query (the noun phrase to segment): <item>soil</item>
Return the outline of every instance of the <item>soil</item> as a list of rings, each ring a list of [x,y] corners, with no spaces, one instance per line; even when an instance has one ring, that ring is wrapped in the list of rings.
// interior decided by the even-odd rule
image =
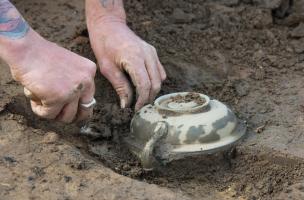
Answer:
[[[40,119],[32,114],[28,102],[22,93],[22,87],[12,80],[7,66],[1,61],[0,85],[0,199],[192,199],[303,199],[304,153],[304,137],[303,133],[304,111],[303,96],[304,54],[304,1],[272,0],[169,0],[165,1],[131,0],[125,2],[128,15],[128,23],[135,32],[158,49],[159,57],[166,69],[168,76],[160,94],[185,91],[202,93],[224,102],[242,119],[246,120],[248,125],[248,133],[246,138],[229,157],[219,154],[189,158],[173,162],[147,173],[142,169],[138,160],[130,153],[123,143],[121,138],[128,134],[130,121],[133,114],[132,109],[120,110],[116,93],[107,81],[99,74],[96,78],[96,97],[98,104],[93,118],[90,123],[93,128],[102,133],[99,137],[89,137],[79,134],[79,128],[74,125],[65,125]],[[85,24],[83,1],[73,0],[31,0],[25,1],[13,0],[32,26],[46,38],[90,59],[95,60],[91,49]]]
[[[184,96],[180,95],[175,96],[170,99],[172,103],[173,102],[180,103],[185,103],[194,102],[198,105],[202,105],[207,101],[203,98],[201,98],[200,94],[192,92],[188,93],[188,94]]]

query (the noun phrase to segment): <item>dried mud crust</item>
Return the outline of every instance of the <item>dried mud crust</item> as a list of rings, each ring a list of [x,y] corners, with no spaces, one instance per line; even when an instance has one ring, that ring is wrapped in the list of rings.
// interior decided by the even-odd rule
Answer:
[[[203,105],[206,101],[205,99],[200,96],[200,94],[192,92],[190,93],[189,93],[183,96],[184,95],[180,95],[180,94],[170,98],[171,103],[172,102],[179,103],[185,103],[194,102],[198,105]]]
[[[240,117],[248,122],[249,138],[238,149],[236,156],[228,160],[219,155],[198,157],[173,162],[152,172],[143,171],[137,158],[128,152],[121,139],[129,132],[129,123],[133,115],[132,110],[121,110],[118,106],[117,96],[107,81],[98,74],[96,81],[96,98],[98,102],[94,117],[91,122],[96,130],[106,133],[99,138],[84,137],[78,134],[78,128],[72,125],[65,126],[39,119],[32,114],[24,97],[15,95],[18,88],[16,83],[2,78],[8,76],[9,72],[1,74],[0,94],[15,96],[12,101],[10,97],[1,100],[0,111],[6,118],[43,131],[52,131],[60,134],[63,143],[70,143],[77,148],[91,160],[98,160],[104,165],[118,173],[144,182],[153,183],[174,191],[181,191],[195,199],[202,199],[216,193],[223,197],[210,199],[273,199],[277,197],[283,198],[292,194],[291,190],[299,191],[297,182],[303,178],[303,146],[304,142],[303,129],[303,105],[304,91],[302,86],[304,73],[303,20],[303,0],[295,1],[290,14],[284,6],[280,6],[281,0],[267,1],[231,1],[221,0],[215,1],[203,0],[133,1],[126,1],[129,24],[134,31],[157,48],[161,60],[167,71],[168,79],[163,86],[161,94],[184,91],[193,91],[203,93],[227,103]],[[44,36],[86,57],[94,59],[84,22],[82,1],[59,1],[32,0],[28,1],[16,1],[16,4],[33,26]],[[29,153],[49,148],[49,144],[35,144],[38,148],[28,149]],[[84,163],[75,163],[74,167],[94,173]],[[10,163],[8,170],[14,166],[15,161],[6,156],[1,163]],[[70,171],[68,170],[58,177],[62,180]],[[36,134],[28,134],[28,141]],[[28,159],[29,165],[34,165],[34,161]],[[51,179],[53,174],[46,174],[47,178]],[[21,139],[18,144],[26,146]],[[82,184],[93,183],[83,180]],[[12,188],[3,190],[15,192]],[[19,154],[20,159],[25,155]],[[6,149],[9,153],[12,149]]]

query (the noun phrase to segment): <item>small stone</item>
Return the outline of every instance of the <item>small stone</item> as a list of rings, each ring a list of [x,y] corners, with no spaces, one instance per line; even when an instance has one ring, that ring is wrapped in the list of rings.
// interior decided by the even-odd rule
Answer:
[[[183,11],[183,10],[179,8],[175,8],[171,17],[172,20],[176,23],[189,23],[193,20],[194,16],[192,14],[188,14]]]
[[[82,127],[80,131],[81,134],[95,139],[100,137],[107,138],[111,137],[112,135],[111,129],[106,125],[101,123],[99,124],[95,123],[91,123],[86,126]]]
[[[266,53],[262,50],[260,49],[253,54],[253,58],[258,61],[262,60],[264,58],[265,54]]]
[[[104,126],[104,130],[102,134],[103,137],[107,138],[112,136],[112,133],[109,127],[108,126]]]
[[[248,94],[250,90],[250,86],[248,82],[243,80],[239,80],[241,81],[237,81],[234,85],[234,89],[235,87],[236,92],[240,97],[248,95]]]
[[[292,53],[293,51],[293,49],[287,46],[286,49],[286,51]]]
[[[252,3],[259,6],[260,7],[266,8],[269,9],[273,9],[278,8],[281,4],[282,0],[252,0]]]
[[[257,197],[253,195],[249,197],[249,200],[256,200],[257,198]]]
[[[304,192],[304,184],[302,183],[298,184],[297,183],[296,187],[299,191]]]
[[[272,0],[274,1],[278,1],[276,8],[272,8],[272,12],[274,17],[280,19],[282,19],[290,14],[291,14],[291,9],[293,14],[296,13],[297,13],[294,9],[294,7],[299,7],[298,5],[294,5],[293,0]],[[290,20],[293,21],[297,21],[295,20]],[[267,1],[269,0],[264,0]],[[297,2],[296,0],[295,2]]]
[[[10,156],[5,156],[4,155],[3,160],[9,164],[15,164],[17,162],[15,158]]]
[[[293,37],[297,38],[304,37],[304,23],[300,23],[297,27],[292,30],[290,34],[292,38]]]
[[[124,164],[122,168],[124,171],[129,171],[131,169],[129,165],[128,164]]]
[[[31,170],[35,175],[37,177],[43,177],[41,176],[45,175],[44,168],[36,166],[34,166]]]
[[[293,45],[294,50],[296,53],[300,53],[304,52],[304,38],[297,40],[293,40],[291,43],[292,47]]]
[[[64,176],[65,183],[66,182],[70,182],[72,179],[72,177],[68,176]]]
[[[271,10],[265,10],[260,9],[256,10],[256,16],[252,21],[253,24],[255,28],[261,29],[264,28],[271,26],[273,24],[273,20],[271,12]]]
[[[28,181],[33,181],[35,178],[32,176],[30,176],[26,179],[28,179]]]
[[[239,4],[240,2],[240,0],[221,0],[221,2],[223,5],[230,6],[235,6]]]
[[[48,144],[52,144],[58,141],[59,139],[59,135],[57,133],[53,132],[47,132],[44,137],[43,139],[43,143]]]

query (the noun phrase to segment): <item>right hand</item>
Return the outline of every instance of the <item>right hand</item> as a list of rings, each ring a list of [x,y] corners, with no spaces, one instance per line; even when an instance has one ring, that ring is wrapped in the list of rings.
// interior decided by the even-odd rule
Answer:
[[[166,78],[166,73],[164,68],[160,62],[155,48],[144,41],[128,28],[125,22],[115,18],[111,18],[103,20],[89,21],[89,24],[93,24],[89,30],[91,44],[99,64],[101,73],[109,80],[119,96],[121,101],[121,107],[124,108],[130,106],[133,94],[131,85],[124,72],[128,73],[136,89],[137,96],[137,101],[135,105],[135,111],[137,111],[148,103],[152,103],[159,92],[161,88],[162,83]]]
[[[96,71],[96,65],[91,61],[67,50],[55,44],[44,39],[31,29],[23,39],[24,41],[22,48],[16,48],[8,62],[10,66],[12,74],[15,80],[18,81],[38,99],[32,99],[31,102],[32,109],[38,116],[49,119],[54,119],[62,122],[69,123],[76,121],[82,121],[88,119],[93,113],[93,108],[83,108],[78,104],[83,103],[89,103],[93,99],[95,91],[94,78]]]

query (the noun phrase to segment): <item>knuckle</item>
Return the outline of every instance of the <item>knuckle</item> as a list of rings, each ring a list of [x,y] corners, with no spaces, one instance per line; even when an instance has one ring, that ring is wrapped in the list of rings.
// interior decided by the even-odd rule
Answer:
[[[56,98],[54,99],[57,99],[56,102],[65,102],[68,97],[68,92],[65,90],[60,90],[56,92]]]
[[[165,72],[162,77],[162,81],[165,81],[167,78],[167,74]]]
[[[60,90],[56,92],[53,93],[55,94],[51,95],[54,97],[48,97],[46,100],[47,105],[51,105],[55,103],[64,102],[66,101],[68,94],[67,90]]]
[[[134,46],[130,48],[132,53],[134,54],[132,55],[138,56],[142,55],[144,51],[143,50],[139,45],[135,45],[137,46]]]
[[[87,77],[83,78],[82,84],[83,86],[81,89],[81,91],[87,90],[91,90],[94,86],[94,82],[91,78]]]
[[[157,51],[155,47],[151,45],[150,46],[150,47],[153,53],[157,54]]]
[[[91,84],[92,80],[92,78],[88,76],[85,76],[83,77],[81,82],[85,84],[86,85],[87,85]]]
[[[95,63],[90,60],[86,58],[82,58],[84,59],[82,63],[81,69],[83,70],[82,73],[90,74],[88,75],[94,77],[96,72],[97,67]]]
[[[151,45],[144,40],[141,40],[141,43],[143,47],[149,47]]]
[[[34,108],[32,108],[33,112],[38,116],[45,119],[54,119],[54,117],[49,114],[51,113],[44,111],[39,111]]]
[[[38,115],[43,118],[48,119],[52,119],[52,117],[49,113],[45,112],[41,113],[38,114]]]
[[[156,83],[152,85],[152,91],[154,91],[158,93],[160,91],[161,87],[161,83]]]
[[[93,77],[95,76],[97,67],[95,63],[92,62],[92,63],[88,65],[88,70],[90,75]]]

